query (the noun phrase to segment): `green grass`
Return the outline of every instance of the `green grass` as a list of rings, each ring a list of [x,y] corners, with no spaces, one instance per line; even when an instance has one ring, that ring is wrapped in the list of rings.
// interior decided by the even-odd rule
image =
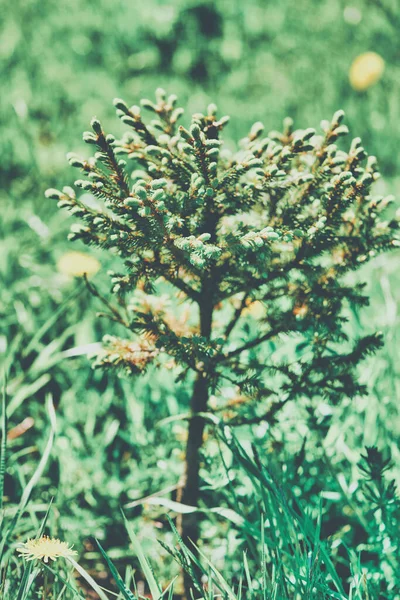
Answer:
[[[94,114],[106,125],[115,124],[111,98],[150,96],[157,85],[178,92],[189,113],[204,108],[211,97],[240,125],[230,130],[232,139],[244,135],[253,121],[262,120],[273,130],[286,115],[311,126],[340,107],[346,110],[352,135],[361,135],[369,152],[377,154],[385,177],[378,189],[398,195],[398,99],[400,82],[397,49],[397,17],[389,1],[350,3],[362,15],[358,25],[345,20],[345,3],[338,0],[267,3],[259,1],[203,3],[216,11],[213,28],[204,32],[202,17],[189,0],[168,4],[151,0],[136,8],[134,3],[19,0],[3,4],[0,31],[0,59],[2,78],[0,194],[0,355],[7,380],[7,425],[3,416],[0,489],[4,488],[0,588],[6,600],[39,598],[44,576],[35,564],[29,572],[16,553],[16,544],[41,531],[47,512],[46,531],[76,545],[80,564],[101,584],[128,599],[128,587],[136,597],[132,571],[140,594],[147,569],[137,545],[132,546],[120,510],[121,506],[164,590],[180,570],[157,538],[173,549],[177,542],[166,515],[176,517],[175,488],[180,476],[185,427],[187,391],[182,385],[176,395],[171,392],[173,377],[151,373],[139,382],[92,369],[88,355],[113,325],[94,316],[101,307],[78,279],[68,279],[57,271],[57,259],[71,247],[65,238],[71,222],[43,197],[45,188],[72,180],[64,155],[71,150],[82,151],[81,132]],[[350,315],[353,332],[383,330],[385,347],[359,371],[370,392],[368,396],[333,407],[319,402],[311,415],[302,405],[283,411],[275,423],[235,429],[239,444],[229,445],[218,425],[209,427],[202,474],[204,484],[202,570],[216,588],[209,583],[205,599],[220,591],[225,598],[400,598],[400,590],[391,556],[397,561],[398,540],[388,539],[381,509],[375,512],[363,492],[363,477],[357,465],[366,445],[376,445],[394,459],[388,479],[400,480],[399,459],[400,418],[398,404],[400,375],[398,366],[400,285],[397,252],[388,259],[378,258],[358,276],[368,282],[372,305],[361,315]],[[382,80],[364,92],[354,92],[348,81],[348,69],[354,57],[367,50],[379,52],[387,64]],[[87,598],[71,568],[60,561],[49,575],[54,599]],[[107,290],[106,271],[116,265],[97,252],[102,267],[95,280],[100,289]],[[229,400],[235,391],[227,387],[220,393]],[[116,578],[114,568],[118,570],[126,585]],[[91,587],[80,578],[84,591]]]

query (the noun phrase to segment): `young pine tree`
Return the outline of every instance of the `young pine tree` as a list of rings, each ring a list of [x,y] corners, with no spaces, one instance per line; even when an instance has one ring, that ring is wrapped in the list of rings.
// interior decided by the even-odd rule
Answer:
[[[357,137],[345,153],[335,143],[348,132],[342,111],[336,112],[331,121],[322,121],[320,134],[313,129],[294,130],[291,119],[285,119],[283,132],[265,133],[262,123],[255,123],[235,153],[224,148],[222,136],[229,117],[217,118],[215,105],[210,105],[206,114],[194,114],[188,128],[176,125],[184,110],[176,107],[177,98],[157,89],[155,103],[144,99],[141,106],[153,113],[153,120],[146,122],[138,106],[129,107],[122,99],[114,100],[118,116],[129,129],[120,140],[105,132],[97,119],[91,120],[92,132],[85,132],[83,140],[95,148],[94,158],[86,160],[70,154],[69,161],[86,176],[74,185],[99,200],[89,206],[69,187],[46,193],[83,222],[73,228],[70,238],[120,254],[125,266],[123,272],[112,274],[112,293],[116,300],[104,299],[111,318],[126,329],[126,339],[108,337],[101,365],[121,367],[138,376],[151,365],[165,368],[176,367],[178,381],[192,387],[184,476],[179,500],[184,504],[197,507],[200,493],[200,454],[205,426],[204,413],[212,410],[209,400],[212,395],[219,411],[218,392],[225,381],[236,387],[238,398],[229,403],[231,422],[241,423],[273,418],[282,405],[295,401],[310,404],[323,397],[333,403],[366,391],[357,381],[355,366],[382,343],[379,335],[369,335],[353,341],[346,332],[345,307],[368,304],[361,284],[352,282],[347,275],[379,253],[398,245],[394,237],[396,223],[380,217],[391,198],[371,196],[371,186],[379,176],[375,157],[368,156]],[[183,539],[196,543],[200,533],[197,513],[183,514],[181,526]],[[161,292],[170,297],[170,309],[154,298]],[[189,307],[186,320],[177,317],[183,305]]]

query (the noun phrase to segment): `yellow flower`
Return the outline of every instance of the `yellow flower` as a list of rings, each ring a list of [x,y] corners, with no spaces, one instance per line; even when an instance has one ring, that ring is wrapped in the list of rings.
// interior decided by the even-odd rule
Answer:
[[[63,274],[69,276],[81,277],[85,274],[89,276],[96,274],[99,270],[101,265],[97,259],[85,253],[75,251],[71,251],[63,254],[59,259],[57,263],[58,271]]]
[[[257,300],[255,301],[248,301],[248,302],[242,313],[243,317],[244,316],[252,315],[251,316],[256,319],[259,319],[265,316],[266,313],[264,304]]]
[[[382,77],[385,67],[385,63],[382,57],[378,54],[374,52],[366,52],[356,57],[351,66],[349,72],[349,80],[352,87],[358,91],[363,91],[376,83]]]
[[[49,538],[48,536],[44,536],[38,539],[30,539],[19,547],[17,550],[27,561],[42,560],[47,564],[51,558],[54,562],[57,558],[62,557],[67,558],[72,557],[77,554],[67,543],[54,538]]]

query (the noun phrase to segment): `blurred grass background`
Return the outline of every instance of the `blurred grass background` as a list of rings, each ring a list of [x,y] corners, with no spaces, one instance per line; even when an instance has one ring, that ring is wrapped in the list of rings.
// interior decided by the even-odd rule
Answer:
[[[92,370],[88,355],[110,325],[96,319],[97,301],[90,297],[79,279],[57,266],[61,257],[74,248],[65,239],[72,221],[43,196],[46,188],[70,183],[75,176],[64,158],[68,151],[86,152],[80,135],[93,115],[100,117],[107,131],[120,132],[111,101],[116,96],[136,104],[141,97],[152,96],[156,86],[177,94],[187,114],[203,109],[211,100],[233,119],[227,130],[232,142],[245,135],[253,121],[264,121],[267,131],[279,128],[284,117],[290,115],[298,127],[316,126],[340,107],[345,110],[352,135],[361,137],[369,153],[377,155],[384,178],[377,185],[377,192],[399,194],[400,74],[399,14],[396,0],[281,0],[275,3],[262,0],[203,0],[127,2],[122,0],[106,1],[6,0],[1,1],[0,56],[2,91],[0,98],[0,320],[0,355],[10,370],[8,385],[9,448],[6,495],[10,502],[16,501],[43,448],[47,420],[44,404],[45,394],[52,393],[57,410],[58,432],[50,467],[37,489],[29,521],[22,521],[20,535],[26,535],[51,497],[56,496],[56,508],[51,517],[53,530],[67,532],[70,540],[84,545],[87,561],[98,557],[87,538],[92,534],[105,541],[113,558],[125,558],[127,537],[117,509],[124,504],[130,517],[139,517],[142,536],[154,538],[154,519],[159,517],[160,509],[134,501],[176,483],[181,469],[180,460],[186,428],[178,423],[154,427],[161,419],[184,412],[188,393],[183,387],[174,391],[172,380],[151,375],[137,383]],[[353,315],[354,331],[382,329],[387,346],[359,373],[372,392],[354,404],[319,408],[318,419],[326,422],[326,437],[319,445],[320,459],[327,455],[342,477],[328,476],[322,484],[334,494],[326,511],[341,524],[339,503],[357,479],[356,466],[363,444],[375,444],[389,449],[399,464],[400,415],[398,406],[400,373],[398,361],[400,279],[397,253],[379,258],[358,275],[367,282],[372,296],[371,307],[362,315]],[[272,452],[278,461],[299,450],[305,431],[294,414],[288,416],[273,449],[264,447],[262,430],[241,432],[242,440],[256,434],[264,451]],[[353,60],[367,51],[379,54],[385,67],[377,81],[364,87],[348,77]],[[235,542],[228,535],[221,546],[221,524],[215,516],[206,533],[217,560],[222,560],[225,546]],[[109,258],[90,250],[101,266],[95,282],[107,289],[106,271],[112,266]],[[321,488],[309,467],[309,497]],[[219,451],[210,443],[207,470]],[[155,526],[166,529],[162,517]]]

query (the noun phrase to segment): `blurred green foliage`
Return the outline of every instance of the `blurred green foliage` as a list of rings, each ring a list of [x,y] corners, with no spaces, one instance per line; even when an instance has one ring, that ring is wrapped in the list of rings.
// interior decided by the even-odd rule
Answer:
[[[183,388],[172,397],[168,380],[151,375],[139,386],[92,370],[87,356],[111,325],[94,317],[99,306],[80,282],[57,272],[57,259],[71,247],[65,238],[71,222],[43,197],[44,189],[72,180],[64,155],[71,150],[85,152],[79,136],[93,115],[98,115],[106,128],[115,122],[112,97],[135,98],[152,95],[157,86],[177,93],[190,114],[216,100],[221,111],[235,118],[227,133],[233,140],[245,135],[253,121],[262,120],[268,129],[278,128],[287,114],[303,126],[313,126],[343,107],[352,134],[361,136],[368,152],[377,155],[385,179],[376,188],[399,195],[399,156],[396,149],[400,131],[400,72],[398,34],[399,17],[396,0],[283,0],[274,3],[263,0],[177,0],[173,3],[151,0],[141,3],[121,1],[2,0],[0,30],[1,93],[0,98],[0,354],[8,371],[9,447],[5,489],[6,503],[11,513],[45,446],[47,422],[44,398],[51,392],[57,410],[58,432],[49,466],[34,493],[29,512],[16,529],[19,540],[33,534],[52,495],[57,498],[49,520],[52,530],[80,546],[87,564],[96,565],[100,555],[86,539],[91,534],[103,539],[111,557],[123,564],[129,554],[128,539],[118,512],[122,503],[129,517],[140,517],[140,529],[150,556],[162,562],[161,573],[170,575],[170,567],[154,544],[154,517],[159,529],[170,531],[160,508],[137,500],[175,484],[180,474],[179,455],[184,442],[185,426],[179,421],[161,421],[184,411],[187,391]],[[350,315],[355,332],[383,330],[386,346],[359,375],[371,390],[369,397],[335,407],[320,405],[312,415],[284,413],[272,432],[265,425],[240,430],[240,438],[247,447],[255,436],[261,453],[271,458],[277,471],[292,470],[306,438],[299,478],[287,483],[315,511],[323,494],[323,535],[339,536],[355,553],[362,548],[373,571],[380,562],[357,518],[357,509],[368,519],[368,508],[355,509],[351,499],[361,485],[357,466],[363,446],[375,444],[388,451],[399,465],[400,418],[398,404],[400,375],[398,361],[400,284],[397,255],[376,261],[358,276],[367,281],[373,301],[365,316]],[[222,567],[246,537],[232,528],[228,536],[223,519],[213,515],[205,531],[209,555]],[[354,91],[347,78],[352,60],[365,51],[375,51],[386,61],[383,77],[366,91]],[[204,476],[211,504],[220,487],[218,477],[218,442],[211,440],[206,453]],[[102,273],[112,266],[97,252],[103,270],[95,277],[100,287],[107,285]],[[251,494],[239,478],[235,492],[245,498]],[[341,554],[334,559],[339,566],[347,563]],[[316,424],[312,431],[306,426],[312,416]],[[14,428],[25,422],[25,434]],[[391,473],[400,480],[398,465]],[[343,566],[344,580],[349,574],[348,566]],[[221,390],[229,398],[231,389]],[[173,540],[167,532],[162,539]]]

